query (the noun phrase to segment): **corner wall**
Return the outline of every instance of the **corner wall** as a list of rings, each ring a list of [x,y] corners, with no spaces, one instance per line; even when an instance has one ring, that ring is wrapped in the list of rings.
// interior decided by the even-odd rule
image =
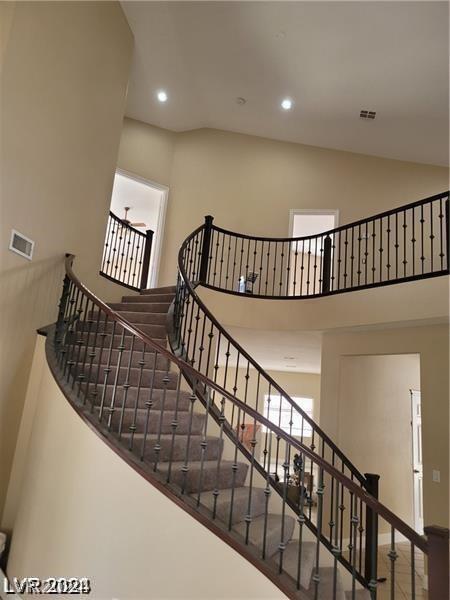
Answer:
[[[84,281],[100,294],[111,296],[111,287],[99,281],[98,273],[120,138],[133,41],[129,27],[118,2],[0,2],[1,34],[1,76],[0,237],[2,244],[0,255],[0,514],[2,510],[31,361],[36,328],[54,321],[62,282],[64,252],[77,254],[76,270]],[[32,263],[8,251],[10,232],[13,227],[37,242]],[[3,528],[12,528],[14,515],[10,514],[2,522]]]

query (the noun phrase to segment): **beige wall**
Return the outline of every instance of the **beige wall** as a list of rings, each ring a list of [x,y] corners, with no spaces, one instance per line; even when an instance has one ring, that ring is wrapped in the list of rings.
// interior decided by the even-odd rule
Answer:
[[[0,202],[0,332],[0,514],[2,508],[28,376],[36,328],[53,321],[62,282],[62,257],[67,250],[78,255],[76,268],[85,281],[101,294],[110,294],[112,288],[99,282],[97,277],[119,143],[133,42],[131,32],[118,2],[22,2],[0,4],[2,20]],[[7,250],[11,228],[15,228],[36,242],[33,261],[29,262]]]
[[[29,396],[26,409],[25,430],[29,415],[35,409],[34,424],[26,457],[22,491],[8,565],[8,577],[38,576],[42,579],[51,576],[85,576],[91,578],[92,590],[91,596],[98,600],[148,598],[150,587],[152,598],[198,598],[205,599],[225,598],[244,599],[281,598],[285,597],[269,580],[235,551],[173,503],[129,467],[78,417],[61,393],[46,364],[42,340],[38,340],[34,367],[35,393]],[[224,576],[224,565],[227,571],[232,577]],[[175,560],[182,555],[186,560]]]
[[[339,388],[339,404],[338,427],[340,440],[344,438],[347,455],[353,458],[364,472],[380,474],[380,501],[412,527],[414,527],[413,502],[411,407],[410,389],[420,390],[420,357],[416,355],[380,355],[378,356],[342,356],[341,361]]]
[[[339,209],[342,224],[442,191],[448,187],[448,171],[444,168],[397,161],[271,140],[216,130],[204,129],[176,134],[127,119],[124,124],[118,167],[171,186],[160,278],[161,285],[172,284],[176,270],[176,255],[181,241],[202,222],[205,214],[213,214],[218,225],[246,233],[286,237],[289,233],[289,208],[318,208]]]
[[[420,355],[420,383],[422,406],[422,425],[424,480],[424,505],[425,525],[436,524],[448,527],[449,485],[449,383],[448,367],[449,359],[448,328],[445,324],[432,326],[393,328],[381,330],[339,333],[328,332],[323,335],[320,419],[321,426],[350,457],[361,470],[366,471],[366,465],[363,459],[365,451],[369,452],[373,445],[364,448],[361,439],[362,432],[358,432],[359,424],[357,417],[352,421],[354,400],[347,398],[347,386],[352,389],[352,394],[362,391],[365,381],[361,373],[356,374],[352,364],[348,362],[347,356],[406,354],[414,353]],[[379,445],[380,458],[384,455],[381,469],[385,469],[389,455],[395,460],[395,454],[387,451],[385,440],[381,439],[379,443],[372,438],[372,442]],[[441,483],[433,483],[432,478],[433,468],[441,471]],[[378,458],[373,455],[366,457],[372,467]],[[378,415],[389,418],[389,412],[376,410]],[[395,443],[396,431],[391,431],[390,442]],[[359,379],[353,383],[347,379],[353,375]],[[388,359],[384,364],[385,374],[389,370]],[[375,371],[368,381],[374,383]],[[364,376],[369,377],[369,372],[366,368]],[[362,443],[355,452],[359,439]],[[392,495],[391,501],[396,502]]]

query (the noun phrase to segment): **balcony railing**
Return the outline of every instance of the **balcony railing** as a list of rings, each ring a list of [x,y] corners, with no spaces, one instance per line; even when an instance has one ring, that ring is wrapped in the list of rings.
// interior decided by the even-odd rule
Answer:
[[[119,218],[111,211],[109,214],[100,274],[108,279],[134,290],[140,290],[148,287],[148,281],[153,235],[154,231],[148,230],[144,233],[133,227],[126,221]]]

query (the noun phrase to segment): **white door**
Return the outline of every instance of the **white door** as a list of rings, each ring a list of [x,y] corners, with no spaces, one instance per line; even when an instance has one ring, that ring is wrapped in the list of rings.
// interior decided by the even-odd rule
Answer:
[[[414,518],[414,528],[419,534],[423,534],[424,521],[423,520],[423,475],[422,452],[422,438],[421,395],[420,391],[411,390],[411,411],[412,417],[411,421],[412,431],[412,457],[413,479],[413,496]]]

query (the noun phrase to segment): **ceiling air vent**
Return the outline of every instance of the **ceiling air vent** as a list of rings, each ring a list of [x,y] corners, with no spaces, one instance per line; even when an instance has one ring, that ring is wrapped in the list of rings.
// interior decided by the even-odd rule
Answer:
[[[22,234],[15,230],[11,230],[11,237],[9,249],[12,251],[31,261],[33,254],[35,242]]]
[[[365,119],[374,120],[376,116],[376,111],[361,110],[360,113],[360,117],[361,119]]]

